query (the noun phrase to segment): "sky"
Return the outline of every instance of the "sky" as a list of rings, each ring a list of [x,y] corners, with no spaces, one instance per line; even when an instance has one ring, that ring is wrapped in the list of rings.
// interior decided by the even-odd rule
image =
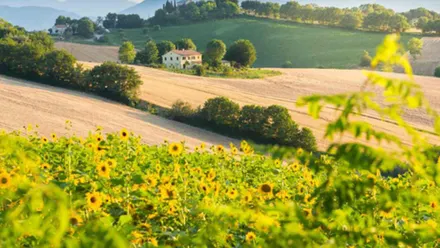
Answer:
[[[15,7],[28,6],[39,6],[50,7],[76,13],[83,16],[103,16],[110,12],[119,12],[136,4],[142,2],[142,0],[0,0],[0,5],[6,5]],[[440,12],[440,0],[416,0],[418,1],[410,0],[298,0],[301,4],[314,3],[323,6],[352,7],[367,3],[377,3],[400,12],[406,11],[412,8],[423,7]],[[271,0],[275,2],[286,2],[289,0]]]

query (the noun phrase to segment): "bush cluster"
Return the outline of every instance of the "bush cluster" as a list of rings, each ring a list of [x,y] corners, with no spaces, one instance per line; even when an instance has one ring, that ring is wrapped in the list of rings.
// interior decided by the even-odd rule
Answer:
[[[47,34],[40,32],[28,34],[24,33],[17,35],[18,32],[0,32],[5,34],[0,37],[0,73],[20,78],[36,81],[42,83],[90,92],[119,101],[130,103],[136,100],[137,90],[142,83],[136,71],[125,66],[122,66],[115,63],[108,62],[89,70],[84,70],[81,65],[78,65],[76,59],[70,54],[63,50],[56,50],[52,39]],[[8,30],[12,27],[7,26]]]
[[[169,117],[175,120],[197,126],[207,127],[223,134],[231,135],[238,138],[247,139],[263,144],[274,144],[295,147],[299,147],[311,151],[316,151],[316,140],[311,130],[304,128],[301,129],[292,119],[288,111],[285,107],[274,105],[267,107],[252,105],[246,105],[241,108],[238,104],[225,97],[218,97],[216,98],[208,99],[203,106],[197,109],[193,109],[190,104],[182,101],[176,101],[169,112]]]

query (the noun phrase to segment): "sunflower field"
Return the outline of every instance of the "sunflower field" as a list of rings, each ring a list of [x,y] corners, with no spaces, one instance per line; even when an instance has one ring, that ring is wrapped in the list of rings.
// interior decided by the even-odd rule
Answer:
[[[297,149],[294,158],[283,161],[255,153],[252,147],[244,141],[236,148],[232,143],[229,147],[201,145],[191,149],[181,142],[150,146],[142,143],[141,138],[125,129],[115,133],[105,133],[99,127],[87,136],[44,137],[29,126],[25,131],[0,132],[0,247],[440,247],[440,235],[440,163],[438,151],[421,134],[408,125],[400,115],[405,108],[421,109],[432,116],[436,132],[440,134],[440,118],[424,98],[419,86],[412,81],[411,69],[403,55],[397,34],[386,38],[371,66],[381,66],[384,70],[399,65],[406,69],[408,79],[391,79],[373,72],[368,72],[366,82],[360,92],[330,96],[312,96],[303,98],[298,105],[308,105],[311,116],[318,117],[324,105],[333,105],[340,109],[335,121],[328,125],[327,138],[348,133],[363,139],[392,143],[399,149],[388,151],[358,143],[334,143],[323,156]],[[373,110],[393,120],[413,137],[414,143],[410,146],[401,143],[398,137],[375,130],[367,123],[352,120],[352,116],[367,110]],[[386,104],[377,104],[374,95],[367,90],[372,87],[383,87]],[[390,176],[389,172],[401,168],[396,175]]]

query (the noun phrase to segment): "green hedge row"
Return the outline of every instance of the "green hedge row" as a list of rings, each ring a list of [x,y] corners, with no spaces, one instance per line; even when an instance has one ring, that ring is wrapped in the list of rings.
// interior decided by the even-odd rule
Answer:
[[[316,140],[311,130],[307,128],[300,128],[292,119],[288,111],[285,107],[274,105],[267,107],[252,105],[246,105],[241,108],[238,104],[225,97],[217,97],[206,101],[203,106],[193,110],[190,104],[180,101],[174,103],[169,113],[169,117],[175,120],[197,126],[207,127],[216,132],[243,139],[248,139],[261,144],[274,144],[295,147],[299,147],[313,152],[317,149]]]
[[[138,89],[142,83],[139,76],[134,69],[111,62],[107,62],[90,70],[83,69],[72,55],[63,50],[56,50],[53,41],[50,36],[43,32],[29,33],[14,31],[14,27],[8,25],[0,19],[0,73],[3,74],[47,84],[89,92],[96,94],[115,100],[130,104],[137,100]]]

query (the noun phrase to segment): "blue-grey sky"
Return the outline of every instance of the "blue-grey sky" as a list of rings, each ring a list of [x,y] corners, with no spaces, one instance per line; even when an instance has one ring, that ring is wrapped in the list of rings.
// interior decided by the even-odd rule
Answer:
[[[80,15],[89,16],[101,16],[106,14],[109,12],[119,12],[140,2],[143,0],[0,0],[0,5],[6,5],[15,7],[28,6],[39,6],[50,7],[67,11],[74,12]],[[415,1],[411,0],[297,0],[302,4],[311,3],[315,3],[322,6],[352,7],[367,3],[377,3],[393,9],[399,12],[406,11],[412,8],[423,7],[440,12],[440,0],[419,0]],[[289,0],[271,0],[275,2],[286,2]]]

